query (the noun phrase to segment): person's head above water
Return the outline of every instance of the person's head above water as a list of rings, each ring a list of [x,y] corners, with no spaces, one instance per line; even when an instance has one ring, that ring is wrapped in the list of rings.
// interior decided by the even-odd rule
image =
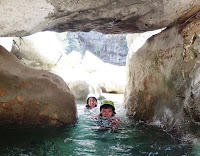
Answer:
[[[108,100],[104,100],[104,102],[103,100],[100,106],[100,116],[107,117],[111,117],[115,115],[116,114],[115,111],[115,107],[113,102]]]
[[[89,94],[88,95],[86,99],[86,104],[87,102],[86,108],[90,109],[96,107],[97,107],[97,99],[95,94],[91,93]]]

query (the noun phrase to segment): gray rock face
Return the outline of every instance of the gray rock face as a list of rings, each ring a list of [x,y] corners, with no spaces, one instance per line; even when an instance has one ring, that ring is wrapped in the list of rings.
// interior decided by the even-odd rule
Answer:
[[[71,32],[59,34],[60,38],[62,38],[61,41],[66,50],[67,54],[73,51],[78,51],[82,53],[82,56],[84,56],[85,51],[89,51],[93,53],[93,54],[97,56],[106,63],[110,63],[112,64],[124,66],[126,63],[126,58],[128,51],[128,49],[126,39],[126,34],[105,35],[97,32],[92,31],[87,33],[83,32]]]
[[[21,64],[19,60],[13,55],[6,50],[1,46],[0,47],[0,98],[0,115],[1,117],[0,124],[29,125],[55,126],[61,126],[65,124],[70,124],[75,122],[77,113],[74,97],[70,91],[66,83],[59,77],[55,75],[45,71],[32,69]]]
[[[49,30],[61,32],[66,31],[79,31],[88,32],[92,30],[105,33],[125,33],[144,32],[170,26],[178,22],[182,22],[192,15],[200,10],[200,5],[199,0],[189,0],[185,1],[177,0],[149,0],[145,1],[137,0],[126,0],[122,1],[104,0],[99,1],[87,0],[77,0],[73,1],[69,0],[40,0],[30,1],[22,0],[18,1],[14,0],[7,0],[1,2],[0,8],[2,16],[0,20],[1,25],[0,26],[1,29],[0,36],[16,36],[20,37],[35,33],[40,31]]]
[[[23,37],[15,37],[11,52],[20,60],[26,65],[36,68],[41,69],[45,69],[47,70],[57,65],[57,64],[64,55],[71,52],[76,51],[80,52],[84,57],[85,51],[88,50],[97,56],[105,62],[117,65],[122,65],[124,66],[126,62],[126,58],[128,51],[126,40],[126,34],[116,35],[118,34],[112,35],[106,35],[96,32],[92,32],[86,33],[82,32],[66,33],[44,32],[41,32],[29,36]]]
[[[200,101],[199,97],[200,87],[199,88],[200,80],[199,74],[200,66],[199,62],[200,60],[200,48],[199,44],[200,38],[200,19],[198,14],[184,23],[165,30],[158,34],[148,39],[144,46],[130,56],[127,66],[129,70],[127,75],[129,79],[125,97],[127,110],[129,114],[139,120],[143,120],[161,127],[167,131],[175,135],[179,134],[182,140],[187,141],[191,141],[191,138],[199,139],[197,133],[190,128],[195,125],[199,128],[200,122]]]

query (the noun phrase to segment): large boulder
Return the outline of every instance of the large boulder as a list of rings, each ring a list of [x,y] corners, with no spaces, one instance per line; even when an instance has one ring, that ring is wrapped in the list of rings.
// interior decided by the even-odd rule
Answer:
[[[142,120],[161,127],[172,134],[173,134],[184,141],[191,141],[191,138],[199,139],[198,134],[192,127],[196,127],[198,130],[200,123],[200,103],[199,99],[200,87],[200,79],[199,75],[200,67],[199,60],[200,62],[200,48],[199,44],[200,40],[200,19],[198,13],[196,16],[192,17],[186,22],[164,30],[159,34],[155,35],[148,39],[146,43],[135,53],[131,52],[127,63],[128,73],[127,71],[128,83],[126,88],[125,101],[128,114],[138,120]]]
[[[0,115],[1,117],[0,124],[29,125],[55,126],[60,126],[66,124],[70,124],[75,122],[77,117],[77,113],[74,96],[70,91],[66,83],[59,77],[46,71],[42,70],[38,70],[32,69],[23,65],[16,57],[0,46],[0,110]]]
[[[78,68],[55,68],[50,71],[56,74],[57,75],[58,75],[63,78],[63,79],[68,85],[76,100],[86,100],[87,95],[90,93],[94,93],[98,99],[101,98],[102,94],[102,91],[97,82],[93,78],[91,74],[83,71]]]
[[[67,84],[77,100],[85,100],[88,93],[95,93],[98,98],[101,98],[102,94],[102,91],[105,92],[124,93],[126,81],[126,74],[125,76],[126,71],[125,66],[118,66],[105,63],[93,54],[86,50],[83,60],[80,60],[80,58],[77,52],[74,52],[71,56],[67,55],[69,65],[71,63],[71,67],[60,68],[59,66],[55,67],[50,71],[58,75],[63,78],[63,79]],[[76,62],[75,60],[73,61],[74,56],[78,56]]]
[[[176,23],[180,23],[200,10],[200,5],[199,0],[189,0],[185,1],[179,0],[157,0],[149,1],[133,0],[135,1],[127,0],[122,1],[104,0],[99,1],[87,0],[72,1],[60,0],[36,0],[32,1],[22,0],[17,1],[15,0],[8,0],[4,1],[1,1],[0,9],[2,17],[0,18],[1,28],[0,36],[16,36],[20,37],[29,35],[40,31],[49,30],[62,32],[65,31],[81,31],[88,32],[92,30],[107,33],[128,33],[143,32],[157,29],[170,26]]]
[[[102,91],[100,87],[95,83],[87,80],[81,79],[74,80],[69,82],[68,81],[68,85],[71,91],[74,95],[77,101],[78,100],[86,100],[87,95],[90,93],[94,93],[96,95],[97,99],[100,99],[102,95]]]
[[[86,51],[83,59],[81,68],[82,70],[90,73],[90,79],[91,79],[95,80],[103,91],[104,92],[123,93],[124,93],[126,81],[126,70],[125,66],[120,66],[114,65],[107,63],[105,63],[89,51]]]
[[[23,37],[17,37],[13,38],[13,44],[11,52],[20,60],[23,64],[36,69],[43,69],[48,70],[55,66],[57,66],[58,62],[66,56],[63,48],[57,37],[57,33],[53,32],[41,32],[29,36]]]

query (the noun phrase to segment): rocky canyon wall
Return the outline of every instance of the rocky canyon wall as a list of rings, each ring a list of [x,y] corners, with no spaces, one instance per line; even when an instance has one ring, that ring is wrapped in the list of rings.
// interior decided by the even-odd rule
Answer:
[[[172,134],[179,137],[183,140],[191,140],[191,138],[199,138],[198,133],[192,130],[191,126],[199,126],[200,121],[199,114],[200,116],[199,93],[200,77],[199,73],[200,67],[199,60],[200,62],[200,15],[196,14],[185,22],[166,29],[160,33],[149,38],[143,47],[142,47],[135,53],[129,53],[127,65],[128,69],[127,76],[129,78],[126,93],[126,106],[128,114],[132,116],[137,120],[142,120],[161,127]]]
[[[77,32],[57,33],[60,38],[61,42],[65,48],[67,54],[73,51],[77,51],[81,53],[83,57],[85,53],[85,51],[89,51],[98,57],[103,61],[106,63],[110,63],[116,65],[125,66],[126,62],[126,58],[128,51],[128,49],[126,39],[126,34],[104,34],[92,31],[90,32]]]

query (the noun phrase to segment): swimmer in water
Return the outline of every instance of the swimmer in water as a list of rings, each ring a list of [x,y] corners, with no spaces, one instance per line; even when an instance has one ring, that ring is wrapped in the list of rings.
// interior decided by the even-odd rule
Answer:
[[[97,103],[97,99],[95,95],[96,94],[91,93],[89,94],[88,95],[86,99],[86,104],[87,102],[86,107],[87,109],[91,109],[97,107],[98,101]]]
[[[120,125],[119,122],[120,124],[120,119],[116,117],[115,116],[116,112],[115,111],[115,106],[113,102],[108,100],[105,100],[101,103],[100,108],[100,112],[99,117],[103,118],[101,119],[107,119],[105,120],[109,121],[110,126],[115,129],[118,129]]]

